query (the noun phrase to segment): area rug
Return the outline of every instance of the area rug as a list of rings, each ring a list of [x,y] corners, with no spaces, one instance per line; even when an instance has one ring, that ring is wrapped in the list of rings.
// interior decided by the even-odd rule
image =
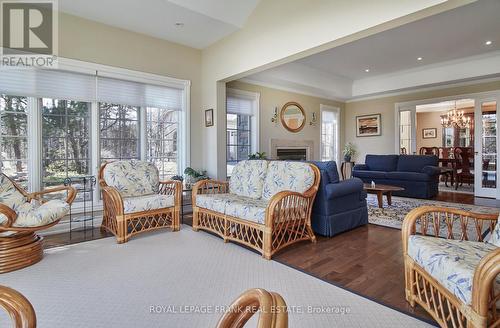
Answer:
[[[38,328],[139,327],[214,327],[223,311],[239,294],[250,288],[260,287],[280,293],[288,304],[290,327],[427,327],[428,324],[274,261],[265,260],[259,255],[240,246],[230,243],[226,244],[219,238],[203,232],[194,232],[184,225],[180,231],[175,233],[168,231],[147,234],[131,239],[128,243],[119,245],[109,238],[48,250],[44,259],[36,265],[14,272],[0,275],[0,283],[19,290],[33,303],[38,319]],[[0,327],[9,327],[2,316],[0,320]]]
[[[388,206],[386,197],[384,195],[384,207],[379,209],[378,205],[377,196],[373,194],[368,194],[367,198],[368,208],[369,223],[385,226],[393,228],[401,229],[404,218],[412,209],[422,206],[434,206],[454,208],[477,213],[496,213],[500,212],[500,209],[491,207],[480,206],[455,203],[421,199],[397,197],[395,196],[392,197],[392,205]],[[454,230],[457,234],[460,230],[459,223],[457,220]],[[472,225],[469,225],[469,230],[471,233],[475,233]],[[442,225],[443,230],[440,235],[444,236],[446,226]]]

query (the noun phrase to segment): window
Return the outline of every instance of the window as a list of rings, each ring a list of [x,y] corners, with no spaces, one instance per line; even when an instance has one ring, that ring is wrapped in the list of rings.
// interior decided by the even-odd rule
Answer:
[[[82,102],[44,98],[39,100],[41,109],[42,121],[42,187],[59,185],[65,178],[90,174],[90,110],[91,104],[87,102]]]
[[[28,117],[27,112],[28,102],[28,98],[24,97],[12,96],[2,94],[0,97],[0,114],[1,136],[1,147],[0,151],[1,167],[1,171],[26,188],[28,187],[28,172],[27,168],[28,160]]]
[[[163,180],[181,172],[189,162],[188,128],[189,82],[156,75],[70,60],[60,59],[58,70],[3,70],[0,77],[0,169],[33,193],[49,186],[62,184],[67,177],[87,175],[97,176],[99,167],[103,161],[126,159],[149,160],[157,165]],[[97,187],[94,196],[98,200],[99,191]]]
[[[131,159],[139,159],[139,108],[132,106],[104,103],[100,102],[99,105],[100,129],[100,156],[101,162],[112,160]]]
[[[239,161],[248,159],[250,154],[257,152],[258,146],[258,110],[259,94],[232,89],[227,89],[227,100],[226,105],[227,109],[226,122],[226,140],[227,176],[230,176],[235,165]]]
[[[251,152],[251,141],[250,137],[251,131],[251,119],[249,115],[235,114],[227,114],[227,157],[228,175],[237,162],[239,161],[248,159]]]
[[[410,154],[412,153],[412,123],[411,119],[412,111],[399,111],[400,119],[400,145],[401,153]]]
[[[333,108],[325,110],[322,105],[321,114],[321,161],[337,161],[339,157],[339,151],[338,149],[339,139],[338,110]]]
[[[151,107],[147,107],[147,151],[146,156],[148,160],[156,164],[159,170],[161,179],[167,179],[178,173],[177,157],[178,137],[178,112],[173,110],[164,109]]]

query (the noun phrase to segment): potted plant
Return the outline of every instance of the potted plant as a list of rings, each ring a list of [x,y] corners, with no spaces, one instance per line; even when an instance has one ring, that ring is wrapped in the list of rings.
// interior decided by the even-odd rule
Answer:
[[[354,158],[357,152],[355,145],[353,143],[349,142],[350,143],[345,144],[343,152],[344,160],[346,162],[351,162],[351,159]]]
[[[263,160],[267,159],[267,156],[265,152],[258,152],[254,154],[250,154],[248,158],[250,160],[262,159]]]
[[[195,170],[190,167],[187,167],[184,171],[185,178],[184,181],[185,186],[187,189],[191,189],[192,185],[193,185],[198,181],[208,179],[210,178],[206,175],[206,171],[201,171],[199,172]]]

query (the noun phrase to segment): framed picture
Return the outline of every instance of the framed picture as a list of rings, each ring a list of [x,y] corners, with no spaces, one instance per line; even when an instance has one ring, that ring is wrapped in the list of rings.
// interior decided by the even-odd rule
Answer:
[[[437,138],[437,128],[424,128],[426,129],[422,129],[422,138],[424,139],[428,139]]]
[[[207,109],[209,110],[205,110],[205,126],[208,127],[209,127],[214,125],[213,116],[213,109]]]
[[[381,136],[381,114],[373,114],[371,115],[356,116],[356,137]]]

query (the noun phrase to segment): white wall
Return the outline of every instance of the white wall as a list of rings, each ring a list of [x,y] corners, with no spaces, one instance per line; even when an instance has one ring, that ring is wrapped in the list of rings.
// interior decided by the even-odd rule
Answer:
[[[231,80],[307,56],[402,24],[472,2],[467,0],[423,0],[419,1],[407,0],[361,0],[357,1],[339,0],[319,0],[312,2],[308,0],[262,0],[248,20],[244,28],[202,51],[202,109],[214,108],[216,117],[215,126],[203,130],[203,136],[205,149],[204,164],[210,175],[221,177],[225,177],[225,109],[224,100],[225,86],[221,84],[217,85],[218,81]]]
[[[202,121],[200,109],[201,105],[201,51],[160,39],[114,27],[68,14],[59,13],[59,56],[89,62],[124,68],[183,79],[191,81],[191,165],[197,168],[202,168],[203,158],[200,142],[202,135],[200,128]]]

